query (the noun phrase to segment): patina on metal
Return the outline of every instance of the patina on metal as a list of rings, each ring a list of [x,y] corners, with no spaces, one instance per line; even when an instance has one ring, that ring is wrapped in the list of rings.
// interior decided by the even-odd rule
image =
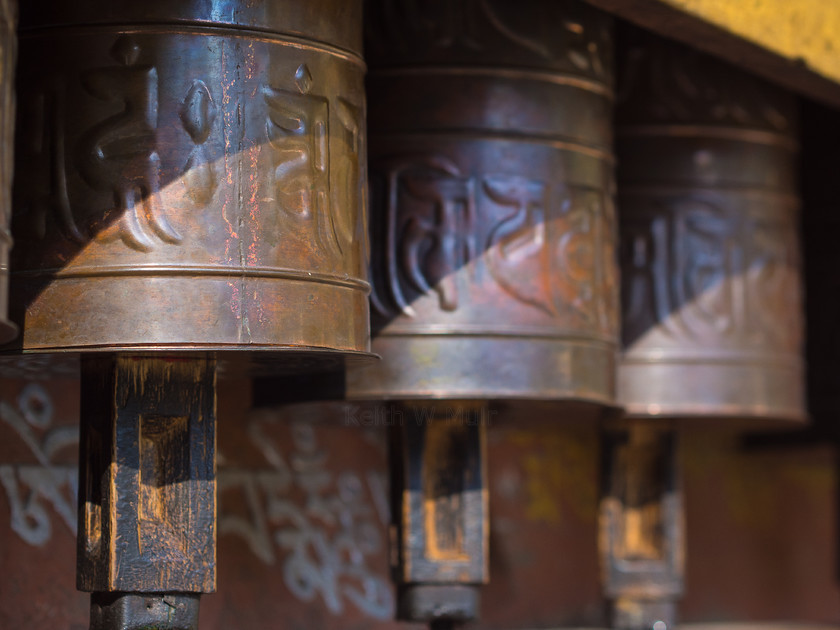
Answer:
[[[1,0],[0,5],[0,343],[8,341],[16,335],[17,327],[7,318],[9,273],[8,262],[12,239],[9,225],[12,207],[11,196],[12,191],[15,107],[15,92],[14,85],[17,54],[17,41],[16,34],[18,5],[17,0]]]
[[[665,422],[634,420],[619,426],[612,426],[603,435],[603,483],[599,519],[599,541],[604,591],[611,604],[611,627],[620,630],[668,630],[675,627],[677,601],[684,589],[685,532],[681,482],[678,434]]]
[[[71,11],[64,2],[28,2],[21,22],[21,89],[13,231],[18,241],[12,266],[15,318],[22,326],[19,348],[25,353],[172,350],[250,351],[275,359],[275,351],[317,360],[368,353],[369,337],[365,207],[366,179],[364,63],[361,57],[361,2],[317,2],[273,1],[210,3],[192,1],[135,3],[96,0]]]
[[[624,49],[617,120],[618,190],[620,224],[624,352],[619,373],[619,398],[632,416],[726,417],[804,420],[803,321],[796,179],[797,115],[793,97],[751,76],[697,52],[647,36]]]
[[[528,2],[374,3],[368,16],[372,34],[368,45],[371,207],[373,350],[384,358],[381,364],[348,376],[348,395],[367,399],[470,398],[575,400],[613,404],[618,330],[611,145],[612,61],[610,18],[578,1]]]

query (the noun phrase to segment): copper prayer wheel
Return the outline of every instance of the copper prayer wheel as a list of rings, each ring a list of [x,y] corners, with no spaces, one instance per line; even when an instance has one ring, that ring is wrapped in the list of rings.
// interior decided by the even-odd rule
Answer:
[[[624,352],[619,373],[619,398],[632,416],[709,417],[804,420],[803,315],[796,176],[797,114],[793,97],[752,76],[699,53],[650,37],[627,49],[617,114],[618,193],[620,218]]]
[[[617,335],[617,284],[614,257],[611,19],[579,1],[463,3],[377,3],[369,14],[369,140],[370,144],[373,350],[383,357],[382,363],[348,376],[351,397],[371,399],[561,399],[613,404]]]
[[[200,595],[216,587],[216,368],[254,354],[260,371],[369,356],[369,335],[365,195],[364,63],[361,58],[361,2],[235,1],[231,2],[95,0],[72,10],[59,1],[28,2],[21,29],[21,102],[16,151],[18,174],[13,229],[19,240],[13,263],[12,299],[22,331],[19,349],[26,353],[81,353],[81,450],[79,487],[77,587],[91,593],[90,630],[197,630]]]
[[[15,111],[15,96],[14,83],[17,47],[16,33],[18,8],[17,0],[4,0],[0,5],[0,343],[10,340],[16,334],[17,328],[7,319],[9,274],[8,263],[12,240],[9,224],[12,205],[11,201],[13,168],[13,146]]]
[[[297,352],[311,356],[352,356],[369,351],[365,200],[366,140],[360,2],[296,2],[292,0],[213,3],[192,0],[144,2],[97,0],[72,7],[62,2],[28,2],[22,16],[20,72],[29,79],[22,83],[13,228],[18,242],[13,261],[13,298],[22,328],[20,347],[25,352],[240,350]]]

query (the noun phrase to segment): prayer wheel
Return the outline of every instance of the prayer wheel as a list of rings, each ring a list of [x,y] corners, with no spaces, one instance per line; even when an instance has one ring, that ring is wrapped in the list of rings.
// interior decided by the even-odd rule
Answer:
[[[528,2],[435,3],[377,2],[368,18],[373,28],[368,49],[370,145],[373,349],[384,361],[348,377],[351,397],[374,399],[513,399],[578,400],[601,404],[614,404],[617,333],[617,282],[613,198],[611,21],[604,15],[578,1]]]
[[[196,630],[200,596],[216,587],[216,374],[243,359],[251,371],[330,367],[337,361],[370,357],[366,239],[366,167],[361,2],[273,0],[231,2],[96,0],[72,7],[56,0],[29,1],[21,21],[21,103],[17,139],[14,232],[19,241],[12,267],[12,297],[22,334],[13,351],[81,355],[81,449],[79,487],[77,587],[91,593],[91,630]]]
[[[741,426],[747,420],[804,420],[803,333],[796,182],[797,122],[793,98],[756,78],[708,56],[637,31],[628,31],[619,56],[617,119],[618,197],[624,350],[619,369],[619,399],[630,417],[604,433],[604,486],[601,499],[600,540],[605,596],[612,601],[612,627],[621,630],[667,630],[677,624],[677,603],[684,591],[685,534],[677,419],[724,420],[724,425]]]
[[[804,419],[803,310],[801,291],[797,183],[797,115],[793,96],[708,56],[648,37],[641,45],[633,45],[623,54],[626,64],[617,114],[618,194],[620,218],[624,352],[619,373],[619,398],[632,416]]]
[[[581,2],[570,0],[460,3],[383,0],[369,4],[367,42],[371,205],[372,346],[382,363],[347,374],[347,396],[363,401],[393,400],[401,403],[392,448],[399,618],[445,628],[478,616],[479,585],[489,580],[489,523],[484,448],[491,401],[582,403],[591,412],[614,404],[618,333],[613,188],[611,19]]]
[[[7,319],[9,274],[8,263],[12,240],[9,224],[11,213],[11,195],[12,191],[15,106],[15,95],[14,84],[17,49],[16,33],[18,5],[16,0],[6,0],[0,3],[0,344],[9,340],[16,334],[17,328]]]
[[[18,242],[13,263],[13,296],[23,352],[172,351],[271,351],[347,357],[369,351],[365,200],[365,137],[361,2],[275,1],[208,3],[191,0],[142,2],[99,0],[76,6],[44,0],[27,3],[22,14],[20,72],[29,79],[22,84],[13,229]]]

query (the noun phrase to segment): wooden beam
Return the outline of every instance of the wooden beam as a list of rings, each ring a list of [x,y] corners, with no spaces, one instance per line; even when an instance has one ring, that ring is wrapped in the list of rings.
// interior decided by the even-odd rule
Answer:
[[[215,361],[198,358],[176,359],[120,356],[85,358],[82,363],[80,494],[77,570],[77,585],[80,590],[104,593],[213,593],[216,584],[215,387]]]
[[[840,36],[840,3],[817,0],[740,0],[736,2],[729,0],[586,0],[591,4],[640,26],[710,53],[811,98],[840,108],[840,42],[834,43]]]

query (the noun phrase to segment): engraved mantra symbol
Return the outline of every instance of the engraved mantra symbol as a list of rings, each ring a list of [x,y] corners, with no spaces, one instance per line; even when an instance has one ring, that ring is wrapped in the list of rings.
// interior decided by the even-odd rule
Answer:
[[[700,119],[712,122],[748,126],[756,125],[782,131],[791,127],[787,115],[773,104],[779,100],[772,92],[755,80],[703,56],[665,46],[634,47],[623,58],[627,67],[621,75],[624,79],[619,87],[619,102],[632,111],[637,108],[653,121],[696,121]]]
[[[434,20],[423,14],[425,7],[421,9],[416,0],[406,3],[406,15],[407,23],[415,28],[425,25],[432,34],[431,44],[435,47],[447,48],[460,46],[481,50],[485,48],[485,44],[482,40],[482,30],[487,24],[494,31],[515,44],[550,59],[551,54],[547,47],[537,40],[517,32],[507,25],[487,0],[454,0],[435,7],[436,11]]]
[[[792,225],[740,217],[709,203],[693,200],[653,203],[651,211],[634,215],[622,228],[622,252],[624,323],[631,337],[655,325],[672,337],[706,342],[711,339],[782,343],[798,328],[798,294],[795,231]]]
[[[62,234],[67,238],[81,245],[87,241],[73,217],[67,186],[67,177],[64,164],[65,154],[65,122],[64,117],[66,96],[63,85],[38,88],[27,104],[21,107],[21,131],[17,134],[21,141],[21,147],[18,156],[20,166],[17,170],[20,187],[16,188],[17,204],[25,232],[35,239],[44,239],[47,229],[47,217],[53,216]],[[48,167],[41,167],[45,161]]]
[[[343,198],[349,201],[344,211],[337,213],[336,229],[339,237],[339,243],[351,245],[361,240],[363,245],[362,250],[367,252],[367,222],[365,217],[367,209],[367,162],[365,148],[366,137],[365,133],[363,108],[342,97],[338,97],[335,110],[351,151],[342,152],[341,161],[337,168],[341,183],[339,190],[343,193]]]
[[[194,81],[183,102],[179,115],[185,130],[195,145],[188,158],[183,170],[183,176],[189,197],[197,205],[202,206],[210,202],[218,185],[218,181],[204,144],[209,137],[218,112],[216,105],[209,90],[203,80]]]
[[[460,270],[472,263],[479,278],[484,267],[504,291],[514,298],[555,317],[570,306],[585,317],[600,318],[591,305],[601,293],[600,283],[606,278],[600,251],[607,247],[602,224],[608,221],[600,193],[566,188],[556,224],[557,238],[549,239],[546,212],[552,192],[548,184],[516,175],[492,174],[477,178],[461,175],[457,167],[446,159],[433,157],[397,159],[385,163],[384,219],[387,269],[384,280],[375,282],[372,300],[377,311],[386,318],[394,314],[386,302],[392,301],[405,315],[416,315],[409,302],[418,294],[436,292],[443,311],[457,310],[461,294],[468,290]]]
[[[158,152],[159,82],[156,67],[139,63],[141,49],[128,36],[119,37],[111,52],[120,66],[96,68],[81,75],[85,93],[120,111],[90,128],[76,144],[75,161],[83,181],[94,190],[110,193],[117,204],[90,224],[79,224],[70,200],[65,162],[66,87],[59,81],[36,93],[30,106],[22,108],[26,132],[22,136],[21,160],[24,185],[19,186],[21,216],[16,219],[36,240],[46,237],[48,216],[52,215],[62,235],[82,245],[90,240],[87,232],[103,227],[97,238],[106,242],[118,239],[136,250],[150,251],[161,243],[182,243],[182,235],[169,223],[160,199],[161,158]],[[354,242],[367,237],[362,228],[366,191],[366,172],[363,106],[338,96],[332,107],[328,98],[313,93],[314,79],[305,63],[295,71],[292,90],[263,86],[261,106],[265,109],[265,132],[271,156],[271,195],[279,210],[298,223],[293,230],[309,230],[325,257],[339,260],[355,251]],[[197,206],[207,206],[214,198],[220,183],[209,145],[221,111],[205,81],[196,79],[187,87],[177,113],[183,130],[193,145],[181,170],[187,198]],[[343,150],[339,152],[336,166],[331,169],[330,124],[331,109]],[[350,203],[331,204],[331,181],[334,175],[340,198]]]
[[[280,208],[289,215],[310,223],[317,241],[322,250],[340,258],[344,251],[330,207],[329,102],[327,98],[312,94],[313,80],[309,68],[304,64],[297,69],[295,76],[296,91],[266,87],[263,91],[268,108],[266,131],[273,150],[273,191]]]
[[[155,237],[164,242],[174,244],[181,243],[182,237],[169,223],[162,210],[159,196],[160,184],[160,158],[156,149],[156,131],[158,119],[158,77],[155,67],[138,64],[140,48],[129,36],[120,36],[112,47],[111,55],[121,65],[95,69],[84,74],[82,79],[85,90],[96,99],[110,103],[122,103],[123,110],[94,126],[80,140],[77,153],[80,173],[87,183],[96,190],[113,193],[117,206],[113,211],[119,218],[98,235],[104,241],[119,238],[128,246],[141,251],[151,251],[155,246]]]
[[[499,37],[511,44],[548,60],[554,60],[564,56],[579,70],[600,75],[606,73],[602,57],[609,55],[605,43],[609,35],[597,29],[586,28],[579,19],[558,19],[562,31],[553,29],[534,33],[525,33],[510,24],[510,16],[495,6],[491,0],[448,0],[439,3],[414,0],[400,2],[381,0],[374,13],[380,17],[385,36],[379,40],[389,40],[399,47],[422,42],[431,48],[458,48],[478,51],[493,50]],[[571,11],[564,7],[566,14],[573,13],[574,7]],[[542,23],[537,21],[536,26],[541,27]]]
[[[387,227],[388,287],[396,304],[403,312],[414,315],[402,284],[420,293],[437,292],[441,308],[448,311],[456,310],[458,303],[457,271],[478,255],[474,240],[475,210],[472,179],[460,176],[456,166],[444,160],[432,158],[425,167],[418,168],[415,161],[393,164],[388,171],[386,217]],[[382,314],[389,313],[380,300],[373,300]]]

